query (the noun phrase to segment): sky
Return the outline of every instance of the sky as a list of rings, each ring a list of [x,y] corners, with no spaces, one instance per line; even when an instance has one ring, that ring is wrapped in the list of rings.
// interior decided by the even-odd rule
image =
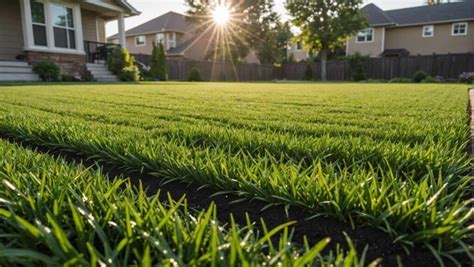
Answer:
[[[129,0],[127,1],[143,13],[139,16],[132,17],[126,19],[125,25],[127,30],[141,24],[170,11],[174,11],[180,13],[185,13],[186,9],[185,0]],[[373,3],[385,10],[401,8],[422,5],[426,0],[365,0],[364,3]],[[275,0],[276,10],[281,14],[283,18],[287,17],[284,6],[285,0]],[[118,29],[116,22],[111,22],[107,24],[107,36],[109,36],[117,33]]]

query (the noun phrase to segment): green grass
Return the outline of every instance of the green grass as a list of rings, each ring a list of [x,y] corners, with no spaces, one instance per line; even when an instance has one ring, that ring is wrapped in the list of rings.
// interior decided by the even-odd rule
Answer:
[[[333,84],[203,84],[82,85],[22,86],[0,88],[0,132],[22,140],[72,151],[132,170],[142,170],[164,179],[190,181],[213,188],[218,192],[231,192],[248,199],[260,199],[272,205],[294,205],[303,207],[317,214],[327,214],[356,225],[368,224],[386,230],[398,242],[409,246],[426,246],[449,261],[454,254],[468,251],[463,241],[469,233],[469,195],[468,186],[472,179],[467,176],[470,163],[466,148],[469,136],[466,87],[461,85]]]
[[[189,210],[185,198],[175,201],[171,199],[164,205],[158,200],[159,192],[153,197],[147,197],[142,188],[135,189],[123,180],[108,181],[100,172],[73,166],[61,160],[26,150],[0,140],[0,265],[5,266],[16,264],[54,266],[127,266],[131,265],[150,266],[158,264],[165,266],[233,266],[237,263],[250,266],[265,264],[272,266],[307,266],[315,264],[326,266],[365,266],[364,254],[360,260],[352,246],[347,253],[339,249],[324,257],[320,253],[331,240],[325,238],[313,247],[297,248],[291,245],[291,241],[287,228],[291,223],[259,233],[250,222],[241,228],[231,221],[230,225],[219,225],[216,218],[216,211],[214,205],[203,211]],[[280,235],[276,242],[269,241],[276,235]]]

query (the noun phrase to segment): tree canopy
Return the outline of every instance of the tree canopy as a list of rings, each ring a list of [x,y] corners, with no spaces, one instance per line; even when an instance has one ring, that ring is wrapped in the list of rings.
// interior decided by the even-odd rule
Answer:
[[[218,43],[209,46],[208,57],[220,60],[225,60],[237,62],[243,62],[252,50],[255,50],[259,58],[266,58],[265,52],[261,49],[268,40],[274,40],[275,36],[275,30],[278,24],[279,17],[273,9],[274,5],[274,0],[185,0],[188,7],[187,14],[190,21],[198,26],[198,30],[202,31],[209,30],[214,30],[218,33],[214,36],[213,41]],[[218,6],[224,4],[229,7],[231,14],[229,24],[221,27],[217,25],[213,24],[212,15],[213,10]]]
[[[296,39],[304,44],[306,50],[313,53],[318,53],[321,59],[321,76],[324,81],[326,78],[326,63],[328,51],[342,45],[348,37],[353,35],[363,28],[367,26],[367,21],[360,8],[363,0],[294,0],[288,2],[286,6],[292,18],[292,23],[301,30]]]

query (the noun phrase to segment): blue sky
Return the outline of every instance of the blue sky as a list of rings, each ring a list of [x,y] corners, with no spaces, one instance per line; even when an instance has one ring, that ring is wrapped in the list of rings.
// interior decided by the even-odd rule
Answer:
[[[173,11],[181,13],[185,13],[186,7],[183,0],[129,0],[127,1],[143,13],[139,16],[126,19],[126,29],[129,29],[145,22],[169,11]],[[372,2],[376,4],[384,10],[390,9],[394,9],[413,6],[422,5],[425,0],[365,0],[366,4]],[[286,13],[284,6],[285,0],[275,0],[277,10],[284,18]],[[107,36],[117,33],[117,25],[114,21],[107,25]]]

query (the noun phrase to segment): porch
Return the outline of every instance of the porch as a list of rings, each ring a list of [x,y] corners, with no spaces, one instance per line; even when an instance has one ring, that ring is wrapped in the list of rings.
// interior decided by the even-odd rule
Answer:
[[[91,49],[91,45],[96,48],[101,44],[106,47],[105,25],[107,21],[118,20],[119,43],[122,47],[126,47],[125,36],[125,29],[124,18],[140,14],[136,10],[124,4],[126,1],[85,0],[81,1],[67,0],[63,1],[51,0],[3,0],[0,12],[0,60],[7,61],[25,61],[32,63],[43,60],[53,61],[59,65],[63,71],[72,75],[80,74],[83,70],[86,62],[101,54],[100,49]]]

